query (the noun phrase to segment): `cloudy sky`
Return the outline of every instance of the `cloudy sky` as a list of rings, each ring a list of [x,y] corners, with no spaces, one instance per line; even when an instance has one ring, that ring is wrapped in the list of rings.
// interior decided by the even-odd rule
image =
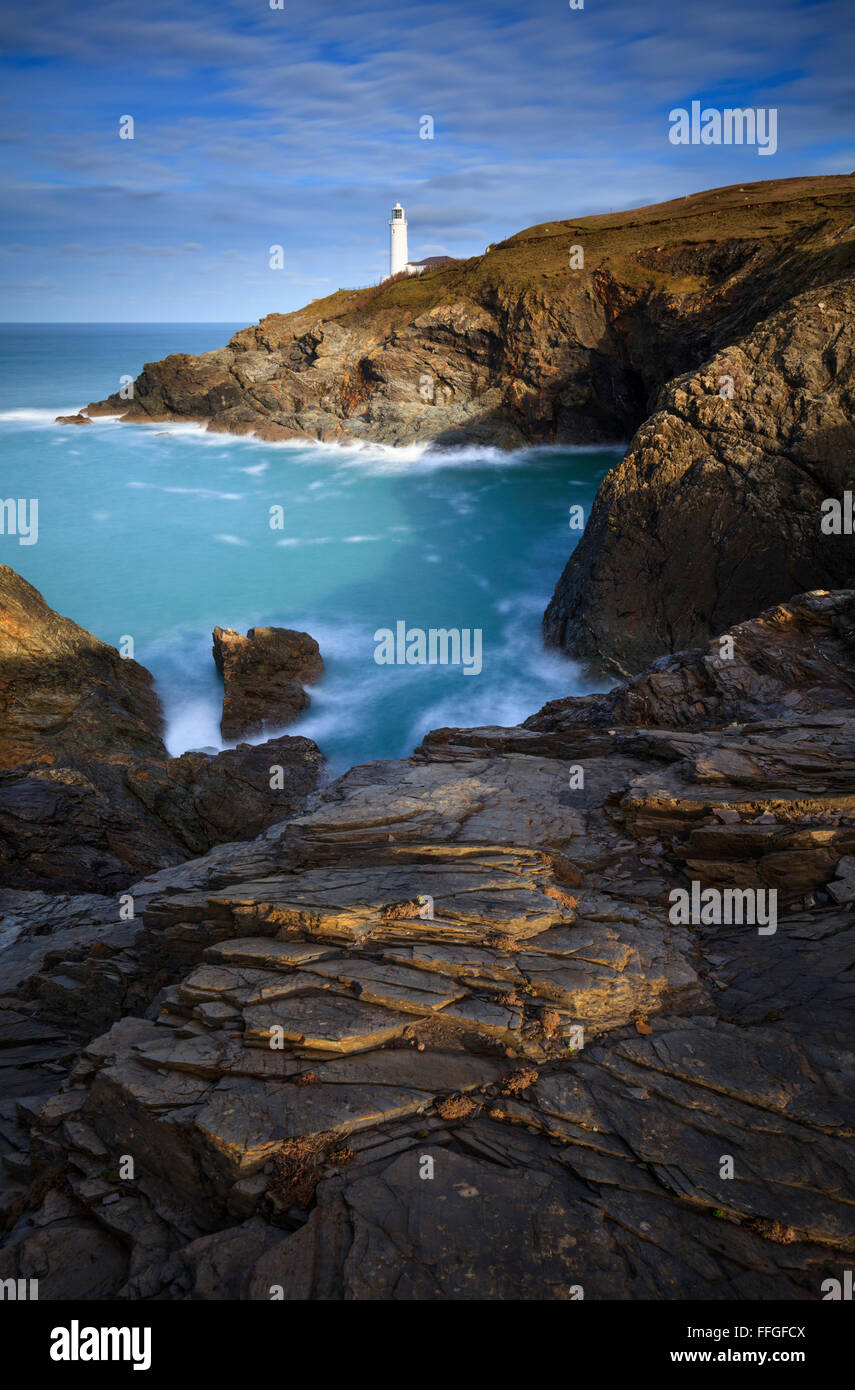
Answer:
[[[412,258],[443,252],[464,257],[534,222],[631,207],[737,181],[855,170],[853,25],[851,0],[585,0],[582,10],[557,0],[283,0],[170,0],[4,0],[0,32],[0,174],[4,183],[0,221],[0,318],[6,321],[251,321],[272,310],[286,311],[340,287],[374,283],[387,269],[388,210],[398,197],[408,210]],[[766,158],[750,147],[674,146],[668,141],[668,112],[697,98],[707,106],[777,107],[778,152]],[[270,269],[270,246],[284,247],[283,269]],[[134,140],[119,139],[123,116],[134,117]],[[420,120],[434,120],[434,140],[420,139]]]

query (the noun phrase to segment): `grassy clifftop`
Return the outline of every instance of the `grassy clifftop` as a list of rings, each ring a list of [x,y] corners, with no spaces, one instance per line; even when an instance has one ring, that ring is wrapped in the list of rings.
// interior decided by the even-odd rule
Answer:
[[[703,191],[670,201],[625,211],[535,225],[517,233],[483,254],[372,290],[340,290],[296,312],[300,315],[355,324],[401,311],[414,317],[440,304],[464,298],[479,302],[498,286],[511,293],[546,289],[560,292],[568,283],[571,246],[583,246],[586,273],[604,269],[624,284],[654,289],[669,295],[693,295],[711,289],[757,254],[796,243],[808,269],[821,252],[842,266],[855,263],[855,239],[848,239],[833,249],[828,246],[830,235],[850,229],[855,237],[855,174],[848,175],[764,181]],[[731,255],[715,253],[728,245]]]

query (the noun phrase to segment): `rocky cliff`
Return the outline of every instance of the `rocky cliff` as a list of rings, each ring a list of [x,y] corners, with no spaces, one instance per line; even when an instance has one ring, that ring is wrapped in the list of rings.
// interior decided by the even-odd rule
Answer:
[[[543,623],[547,640],[623,673],[634,671],[659,654],[699,642],[808,586],[832,588],[855,583],[855,547],[843,524],[834,534],[825,503],[837,502],[844,523],[845,497],[855,478],[855,276],[850,271],[833,284],[804,293],[691,372],[677,378],[661,391],[655,411],[637,432],[624,459],[601,484],[587,527],[557,586]]]
[[[498,443],[589,441],[637,432],[624,462],[608,476],[545,620],[549,639],[632,675],[605,694],[554,701],[517,728],[435,729],[409,759],[358,766],[246,840],[186,852],[200,797],[184,786],[219,763],[165,759],[150,681],[11,582],[7,678],[9,776],[29,779],[3,812],[23,889],[4,890],[0,1054],[7,1098],[0,1106],[0,1278],[39,1277],[41,1298],[356,1299],[814,1299],[851,1264],[855,1241],[853,1014],[855,1010],[855,606],[846,543],[818,527],[821,504],[851,478],[852,178],[745,185],[609,218],[530,229],[477,260],[265,320],[218,352],[148,366],[130,407],[116,398],[89,408],[137,419],[190,418],[262,436]],[[134,920],[117,919],[141,816],[146,833],[175,838],[131,883]],[[674,894],[733,890],[740,914],[674,919]],[[29,783],[80,787],[80,810],[47,813]],[[775,899],[773,930],[747,919],[748,904]],[[69,643],[87,664],[82,678],[62,665]],[[568,269],[574,245],[585,249],[584,271]]]
[[[5,893],[2,905],[19,938],[5,953],[0,1035],[6,1079],[0,1198],[7,1229],[0,1278],[39,1277],[40,1298],[351,1299],[547,1299],[584,1298],[820,1299],[822,1283],[850,1267],[855,1234],[853,1063],[855,848],[855,593],[808,594],[736,629],[732,666],[707,649],[680,653],[605,695],[553,703],[519,729],[436,730],[410,759],[354,768],[287,823],[135,883],[136,921],[116,923],[112,897]],[[775,890],[781,911],[773,934],[742,924],[675,925],[668,910],[674,889],[694,882]]]
[[[851,223],[855,176],[772,181],[716,190],[628,212],[531,227],[477,257],[364,291],[341,291],[288,315],[273,314],[237,334],[225,348],[196,357],[178,354],[147,366],[135,383],[132,402],[116,395],[88,407],[89,414],[119,413],[127,420],[199,419],[215,430],[258,433],[262,438],[364,439],[393,444],[432,439],[444,444],[577,442],[625,438],[644,420],[664,382],[697,366],[808,286],[831,282],[853,258],[846,230]]]

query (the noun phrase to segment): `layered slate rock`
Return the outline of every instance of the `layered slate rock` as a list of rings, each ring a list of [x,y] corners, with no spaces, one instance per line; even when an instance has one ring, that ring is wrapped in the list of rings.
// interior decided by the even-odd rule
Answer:
[[[257,747],[243,745],[215,756],[192,752],[170,759],[161,737],[163,714],[148,671],[51,609],[37,590],[6,566],[0,568],[0,882],[18,888],[77,892],[117,892],[151,870],[175,865],[220,843],[255,835],[299,809],[318,782],[322,765],[321,753],[310,739],[282,737]]]
[[[233,630],[216,627],[213,633],[213,653],[215,664],[225,680],[221,731],[225,739],[238,738],[281,727],[293,721],[310,703],[304,684],[316,682],[323,674],[324,666],[317,643],[308,633],[276,627],[250,628],[245,636]]]
[[[617,685],[608,695],[552,701],[524,722],[524,729],[549,734],[579,724],[598,729],[625,723],[681,728],[697,728],[734,722],[747,717],[777,719],[785,715],[834,710],[855,704],[855,599],[851,590],[803,593],[729,629],[733,652],[725,657],[721,640],[715,639],[698,648],[656,660],[644,672]]]
[[[657,656],[702,642],[800,590],[849,587],[855,580],[852,538],[844,524],[831,531],[829,502],[845,512],[855,461],[855,276],[849,271],[837,283],[810,290],[662,390],[652,416],[639,429],[624,460],[601,483],[587,527],[558,584],[543,621],[546,640],[622,674],[637,671]]]
[[[603,696],[553,703],[521,729],[440,730],[411,759],[354,768],[287,823],[134,885],[137,919],[117,927],[103,920],[105,899],[86,899],[53,952],[36,946],[42,894],[9,901],[20,921],[15,992],[0,1000],[11,1050],[20,1037],[18,1101],[0,1116],[8,1229],[0,1277],[22,1277],[39,1267],[42,1297],[415,1300],[628,1298],[819,1299],[823,1281],[849,1268],[855,1233],[853,1024],[855,963],[852,749],[855,745],[854,662],[844,634],[853,594],[807,595],[739,629],[730,675],[694,650]],[[674,924],[669,910],[673,888],[695,883],[774,886],[780,900],[776,932],[764,936],[746,923]],[[108,1014],[111,987],[115,1022],[97,1028],[87,997]],[[766,659],[765,635],[779,632],[781,657]],[[672,720],[678,688],[688,695],[682,720]],[[134,1158],[133,1178],[118,1176],[121,1156]],[[88,912],[93,939],[79,933]]]

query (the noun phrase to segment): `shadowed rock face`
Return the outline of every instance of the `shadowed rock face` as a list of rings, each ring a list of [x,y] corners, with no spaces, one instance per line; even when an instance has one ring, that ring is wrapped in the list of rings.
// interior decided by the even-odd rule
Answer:
[[[851,493],[855,462],[855,276],[847,274],[838,283],[802,295],[694,371],[672,381],[660,395],[655,412],[638,431],[624,460],[601,484],[588,525],[559,582],[543,623],[547,640],[623,674],[639,669],[659,654],[701,642],[802,589],[847,587],[855,581],[852,535],[825,533],[823,502]],[[720,395],[722,381],[734,398]]]
[[[4,1126],[7,1228],[0,1278],[41,1273],[40,1297],[265,1299],[280,1285],[286,1299],[534,1299],[599,1298],[812,1299],[849,1264],[855,1229],[853,1065],[855,846],[855,661],[850,636],[855,593],[807,594],[736,629],[732,666],[703,650],[677,655],[605,695],[553,703],[519,729],[436,730],[410,760],[358,766],[312,799],[304,812],[247,843],[227,845],[135,884],[136,921],[111,921],[108,898],[5,894],[0,903],[17,932],[0,1020],[10,1095],[22,1098]],[[774,888],[780,900],[775,934],[742,924],[675,925],[668,912],[673,889],[693,882]],[[133,1181],[112,1175],[120,1154],[135,1157]],[[34,1178],[60,1183],[43,1201]]]
[[[317,642],[307,633],[277,627],[253,628],[244,636],[231,629],[216,627],[213,633],[213,655],[216,666],[223,676],[225,689],[221,725],[222,736],[229,739],[259,733],[265,728],[278,728],[294,720],[311,703],[303,685],[314,682],[322,676],[324,667]]]
[[[54,612],[33,587],[6,566],[0,568],[0,882],[11,886],[81,892],[119,891],[140,875],[181,861],[228,840],[249,838],[296,811],[317,784],[323,759],[315,744],[304,738],[281,738],[257,747],[243,745],[215,757],[193,752],[171,759],[161,739],[162,715],[150,673],[68,619]],[[271,787],[271,767],[282,767],[281,786]]]

